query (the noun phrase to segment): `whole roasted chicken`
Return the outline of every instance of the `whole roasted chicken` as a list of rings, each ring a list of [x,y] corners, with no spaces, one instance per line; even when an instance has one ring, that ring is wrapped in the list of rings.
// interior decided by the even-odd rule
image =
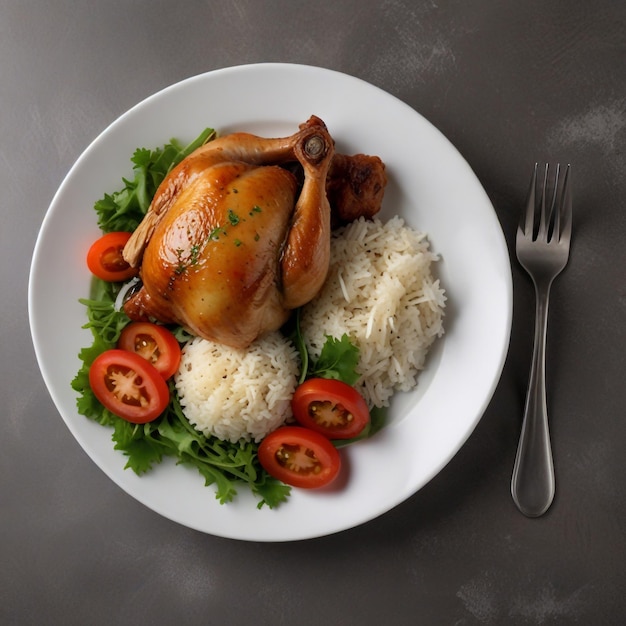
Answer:
[[[329,265],[331,226],[331,211],[327,194],[328,174],[334,155],[334,143],[322,121],[314,116],[293,135],[283,138],[264,138],[244,133],[236,133],[219,138],[196,150],[169,173],[157,190],[147,214],[126,245],[123,256],[131,266],[140,267],[141,289],[125,303],[124,310],[131,319],[155,318],[161,322],[180,324],[195,335],[237,348],[246,347],[263,333],[280,328],[294,309],[310,301],[319,291],[325,280]],[[361,175],[351,177],[362,186],[364,167],[356,167]],[[376,197],[381,195],[381,171],[379,166]],[[338,161],[341,176],[349,170]]]

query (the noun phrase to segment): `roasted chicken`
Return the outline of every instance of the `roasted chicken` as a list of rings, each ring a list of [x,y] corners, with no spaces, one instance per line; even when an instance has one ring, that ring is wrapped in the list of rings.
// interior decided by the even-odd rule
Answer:
[[[333,141],[322,121],[313,116],[294,135],[283,138],[264,138],[244,133],[236,133],[219,138],[198,149],[173,169],[158,188],[148,212],[124,248],[124,257],[131,266],[140,267],[141,289],[125,303],[124,309],[131,319],[154,318],[162,322],[180,324],[195,335],[238,348],[246,347],[261,334],[280,328],[294,309],[308,302],[318,293],[326,278],[330,256],[331,211],[327,195],[328,173],[335,153]]]

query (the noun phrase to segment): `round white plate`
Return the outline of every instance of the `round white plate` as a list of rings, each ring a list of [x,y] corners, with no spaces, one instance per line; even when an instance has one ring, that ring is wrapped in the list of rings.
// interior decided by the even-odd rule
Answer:
[[[45,217],[34,251],[29,286],[29,312],[33,341],[43,378],[59,411],[73,435],[96,464],[126,492],[161,515],[192,528],[218,536],[257,541],[286,541],[322,536],[353,527],[381,515],[414,494],[449,462],[476,426],[490,400],[500,376],[508,346],[512,311],[511,269],[503,234],[489,199],[467,163],[441,133],[415,111],[391,95],[359,79],[325,69],[289,64],[258,64],[218,70],[182,81],[141,102],[108,127],[81,155],[58,190]],[[110,430],[76,413],[76,396],[69,385],[80,365],[77,355],[82,347],[91,344],[91,332],[82,329],[86,311],[77,299],[89,296],[90,275],[85,264],[86,251],[99,234],[93,204],[105,193],[118,189],[122,178],[132,174],[129,158],[137,147],[158,148],[173,137],[190,142],[207,125],[221,132],[247,131],[266,136],[291,135],[312,113],[325,120],[340,152],[378,154],[386,164],[389,180],[381,218],[401,214],[409,224],[428,233],[433,249],[442,256],[436,268],[448,296],[445,336],[434,347],[416,391],[396,395],[390,411],[390,423],[377,436],[344,450],[345,469],[339,486],[323,491],[293,490],[289,501],[275,510],[256,508],[256,501],[243,486],[235,502],[221,506],[196,470],[183,468],[167,460],[142,478],[123,468],[127,459],[113,448]]]

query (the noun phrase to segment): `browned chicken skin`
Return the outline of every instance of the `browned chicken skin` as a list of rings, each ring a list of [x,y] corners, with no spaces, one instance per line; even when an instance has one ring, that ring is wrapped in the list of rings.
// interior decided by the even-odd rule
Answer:
[[[333,157],[327,178],[326,191],[331,208],[331,224],[333,228],[346,224],[360,217],[371,218],[380,210],[387,181],[384,164],[379,157],[361,154],[350,156],[336,153]]]
[[[291,311],[312,299],[323,285],[328,270],[330,249],[330,209],[326,194],[326,178],[334,152],[333,142],[323,122],[314,116],[291,137],[270,139],[239,133],[217,139],[198,149],[174,168],[157,190],[148,213],[125,247],[124,257],[132,266],[139,267],[143,288],[126,302],[124,309],[131,319],[155,318],[162,322],[180,324],[196,335],[234,347],[245,347],[265,332],[278,329],[287,319]],[[298,162],[305,173],[301,190],[294,174],[280,164]]]

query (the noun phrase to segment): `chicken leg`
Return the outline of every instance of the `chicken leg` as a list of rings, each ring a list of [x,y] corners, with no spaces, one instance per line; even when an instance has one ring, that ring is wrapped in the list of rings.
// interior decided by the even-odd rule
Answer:
[[[291,310],[311,300],[322,286],[328,270],[330,249],[330,209],[325,191],[326,179],[334,151],[333,142],[323,122],[314,116],[292,136],[268,139],[242,133],[225,136],[198,149],[173,169],[160,186],[145,217],[125,247],[124,258],[134,267],[140,266],[142,288],[125,303],[124,309],[131,319],[154,318],[165,323],[180,324],[196,335],[238,348],[244,348],[265,332],[278,329],[287,319]],[[284,165],[299,162],[305,175],[301,190],[295,176]]]

